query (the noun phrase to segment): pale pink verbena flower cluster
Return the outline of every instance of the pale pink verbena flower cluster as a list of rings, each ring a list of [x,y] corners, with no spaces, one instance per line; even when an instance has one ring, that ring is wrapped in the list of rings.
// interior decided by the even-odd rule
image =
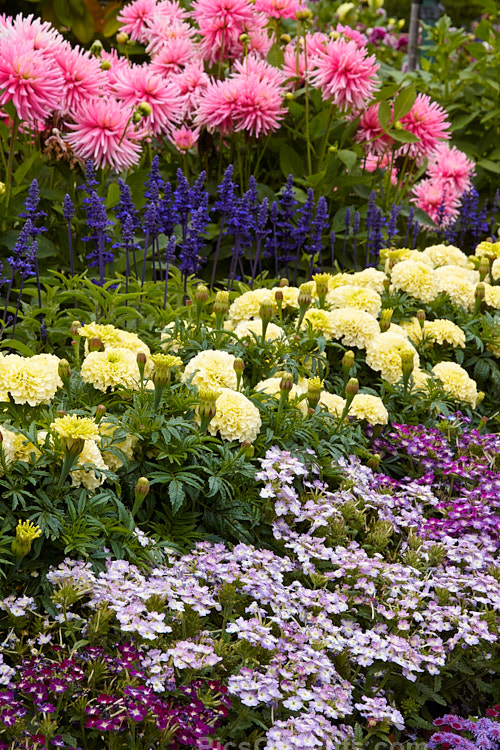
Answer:
[[[244,666],[228,678],[229,690],[247,707],[279,706],[280,718],[267,732],[266,750],[289,750],[306,747],[333,748],[352,731],[344,722],[344,717],[373,725],[383,721],[401,729],[404,723],[394,695],[380,685],[388,669],[412,682],[426,675],[438,675],[465,649],[477,648],[487,659],[488,645],[498,642],[498,634],[489,628],[485,613],[500,610],[499,586],[489,569],[499,548],[497,542],[470,534],[460,539],[443,536],[439,541],[422,539],[417,555],[426,564],[418,567],[405,560],[409,535],[418,533],[437,502],[430,487],[408,480],[399,482],[373,472],[354,457],[338,462],[343,477],[339,488],[333,492],[323,483],[311,453],[309,470],[294,454],[274,448],[267,452],[255,479],[262,482],[262,499],[275,504],[276,518],[272,530],[282,554],[240,543],[230,550],[225,544],[199,543],[189,555],[171,554],[167,563],[147,573],[124,561],[108,561],[106,571],[96,574],[84,563],[66,563],[47,575],[53,586],[70,581],[88,590],[90,608],[110,607],[124,631],[153,638],[156,631],[157,650],[178,661],[178,669],[194,657],[209,665],[217,658],[211,649],[219,635],[210,631],[210,615],[220,612],[219,593],[228,584],[245,600],[245,608],[225,626],[235,645],[240,642],[265,649],[269,657],[263,665]],[[366,508],[381,521],[389,521],[402,539],[402,556],[395,561],[379,552],[368,551],[356,540],[332,545],[328,540],[329,525],[339,519],[345,503],[360,509]],[[203,619],[196,637],[161,647],[163,632],[181,619],[187,605]],[[345,680],[335,668],[335,658],[347,654],[355,679]],[[161,601],[165,618],[150,618],[152,600]],[[375,666],[378,674],[370,690],[365,687],[365,672]],[[329,587],[307,585],[316,576],[322,576]]]

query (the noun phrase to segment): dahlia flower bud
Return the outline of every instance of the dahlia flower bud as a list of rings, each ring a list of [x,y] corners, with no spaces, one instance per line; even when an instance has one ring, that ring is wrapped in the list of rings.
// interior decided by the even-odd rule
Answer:
[[[290,43],[291,41],[291,37],[289,34],[283,33],[285,34],[281,34],[280,38],[280,42],[285,45]]]
[[[129,39],[129,35],[125,32],[121,31],[116,34],[116,42],[121,45],[125,44],[127,43]]]
[[[93,337],[89,339],[88,346],[89,352],[93,352],[95,351],[100,352],[104,351],[104,346],[101,339],[98,337]]]
[[[145,101],[141,101],[137,106],[137,110],[141,115],[143,117],[148,117],[152,112],[152,107],[150,103]]]
[[[102,71],[106,71],[111,69],[111,62],[108,60],[102,60],[100,67]]]
[[[103,46],[101,41],[97,39],[98,40],[95,40],[90,48],[90,53],[95,56],[100,57],[103,50]]]
[[[297,21],[307,21],[311,19],[313,15],[311,10],[308,8],[300,8],[295,12],[295,17]]]
[[[388,331],[390,327],[393,311],[391,308],[387,308],[382,310],[379,324],[381,333]]]
[[[240,34],[239,39],[239,41],[245,44],[250,40],[250,38],[248,34],[244,32],[245,33]]]
[[[16,557],[21,558],[27,555],[31,550],[32,542],[37,538],[41,536],[42,532],[39,526],[33,524],[30,520],[23,522],[19,520],[16,530],[16,536],[12,543],[11,547],[12,551]]]

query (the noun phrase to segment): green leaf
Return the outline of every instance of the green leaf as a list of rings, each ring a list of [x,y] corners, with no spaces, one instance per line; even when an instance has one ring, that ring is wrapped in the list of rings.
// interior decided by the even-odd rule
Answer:
[[[185,495],[182,483],[178,479],[173,479],[169,485],[169,495],[171,503],[173,513],[175,514],[180,508],[183,504],[185,499]]]
[[[342,150],[337,151],[337,155],[340,160],[344,163],[348,170],[351,170],[357,162],[358,156],[354,151],[344,149],[340,149]]]
[[[477,0],[478,5],[479,4],[486,9],[486,11],[494,15],[496,17],[498,13],[498,9],[497,4],[495,0]]]
[[[477,162],[477,166],[479,166],[491,172],[495,173],[500,174],[500,164],[492,161],[488,159],[483,159]]]
[[[392,109],[390,103],[386,101],[382,101],[379,106],[378,114],[379,122],[381,126],[384,130],[387,130],[391,121],[392,113]]]
[[[6,339],[1,342],[0,345],[1,348],[10,348],[15,349],[23,354],[24,356],[31,357],[34,355],[34,352],[30,350],[30,348],[21,342],[14,339]]]
[[[108,209],[112,208],[117,205],[119,201],[120,195],[119,185],[116,183],[111,183],[108,189],[108,192],[106,200],[106,208]]]
[[[30,170],[33,165],[40,160],[40,153],[37,151],[25,160],[16,170],[14,174],[15,181],[18,185],[21,182]]]
[[[269,64],[280,69],[284,62],[284,54],[281,48],[278,44],[274,43],[269,51],[267,56],[267,60]]]
[[[420,139],[414,134],[406,130],[398,130],[394,129],[389,132],[395,141],[406,143],[414,143],[419,142]]]
[[[280,150],[280,166],[285,177],[288,177],[289,174],[300,177],[305,174],[305,166],[302,158],[293,148],[288,145],[284,145]]]
[[[395,122],[399,120],[410,111],[416,98],[416,93],[415,86],[411,84],[411,86],[401,91],[396,98],[394,104],[394,120]]]

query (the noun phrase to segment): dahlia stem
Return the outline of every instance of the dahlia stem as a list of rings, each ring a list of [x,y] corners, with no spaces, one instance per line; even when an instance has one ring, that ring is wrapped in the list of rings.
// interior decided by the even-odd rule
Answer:
[[[322,163],[324,158],[327,145],[333,121],[334,109],[333,103],[331,106],[330,114],[327,126],[320,150],[320,154],[318,162],[318,171],[320,171],[322,167]]]
[[[6,210],[9,205],[12,183],[12,173],[14,154],[15,144],[20,124],[20,119],[16,110],[12,123],[11,134],[8,158],[6,176]]]
[[[304,48],[304,55],[305,65],[304,69],[305,85],[305,130],[307,146],[307,154],[308,176],[312,174],[311,144],[310,140],[309,119],[309,87],[308,80],[307,57],[307,53],[306,26],[301,24],[301,30],[303,30]]]

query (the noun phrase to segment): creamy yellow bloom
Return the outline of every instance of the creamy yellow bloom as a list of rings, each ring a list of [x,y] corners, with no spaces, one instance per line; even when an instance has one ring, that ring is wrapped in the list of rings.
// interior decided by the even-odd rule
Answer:
[[[15,452],[15,442],[16,434],[3,425],[0,425],[0,432],[3,439],[1,447],[2,447],[6,465],[9,466],[16,459]],[[0,477],[3,473],[3,469],[0,463]]]
[[[382,294],[384,290],[384,282],[386,281],[387,277],[385,273],[372,267],[370,267],[358,272],[351,274],[353,275],[348,275],[349,283],[358,286],[373,290],[379,294]]]
[[[109,347],[103,352],[90,352],[81,365],[81,377],[84,382],[92,384],[96,389],[105,392],[109,387],[113,388],[119,386],[133,390],[140,390],[140,374],[135,353],[129,349],[118,347]]]
[[[477,395],[477,384],[468,374],[466,370],[456,363],[452,362],[440,362],[431,369],[436,379],[440,381],[444,390],[448,392],[457,400],[462,402],[469,403],[472,407],[476,407]]]
[[[453,276],[447,277],[438,278],[438,283],[439,291],[447,294],[453,304],[461,307],[470,311],[474,308],[475,302],[475,284],[457,276]]]
[[[77,487],[81,486],[94,491],[103,484],[106,479],[105,474],[97,474],[93,468],[104,470],[109,469],[108,465],[104,461],[101,452],[97,444],[94,440],[85,440],[83,449],[79,455],[76,467],[91,463],[92,467],[87,470],[83,468],[73,468],[70,473],[73,486]]]
[[[392,269],[391,276],[392,288],[405,292],[416,299],[423,302],[430,302],[434,300],[438,293],[438,282],[433,270],[427,263],[411,260],[406,260],[399,263]]]
[[[150,352],[149,347],[140,339],[136,333],[115,328],[113,325],[109,324],[104,325],[95,323],[90,323],[83,326],[78,330],[78,334],[86,339],[85,346],[85,353],[88,354],[88,339],[96,337],[102,341],[105,349],[112,347],[129,349],[135,353],[144,352],[149,358]]]
[[[485,287],[485,295],[484,300],[487,305],[496,309],[500,309],[500,286],[493,286],[486,284]]]
[[[13,438],[14,458],[15,461],[22,461],[26,463],[31,463],[33,457],[35,457],[35,461],[41,454],[39,448],[30,441],[21,433],[15,433]]]
[[[29,520],[22,522],[20,519],[16,528],[16,538],[23,542],[30,542],[41,536],[42,532],[40,527],[34,524]]]
[[[479,272],[477,270],[467,267],[463,267],[455,265],[445,265],[435,269],[434,273],[438,280],[438,284],[441,291],[441,286],[442,282],[450,279],[465,280],[473,284],[478,283],[480,278]]]
[[[260,338],[262,337],[262,322],[259,318],[255,320],[240,321],[235,328],[234,332],[237,337],[241,339],[247,337],[254,339],[254,335]],[[285,331],[279,326],[271,322],[267,324],[266,333],[266,341],[274,341],[286,337]]]
[[[51,354],[41,354],[30,357],[23,357],[15,354],[5,355],[2,361],[3,366],[0,370],[0,394],[8,392],[15,403],[36,406],[43,404],[50,404],[56,392],[63,384],[58,372],[59,358]]]
[[[426,343],[431,344],[449,344],[455,347],[465,347],[465,333],[461,328],[451,321],[446,319],[439,319],[432,321],[424,320],[423,335]],[[413,343],[421,343],[422,339],[422,329],[417,318],[414,318],[410,321],[402,324],[407,332],[410,339]]]
[[[429,374],[425,371],[419,368],[420,367],[415,367],[412,373],[413,383],[411,390],[420,390],[427,391],[428,389]]]
[[[99,436],[99,430],[98,426],[93,419],[69,414],[54,420],[51,425],[52,430],[57,433],[60,437],[66,437],[76,439],[81,438],[85,440],[97,440]]]
[[[301,325],[301,329],[306,331],[310,329],[312,333],[318,335],[323,334],[326,339],[331,339],[333,331],[331,320],[331,312],[326,310],[313,307],[309,307],[305,313]]]
[[[190,382],[199,388],[202,387],[213,390],[219,390],[223,388],[237,389],[237,378],[234,366],[235,356],[224,351],[216,350],[205,350],[196,355],[186,366],[183,374],[181,378],[183,382]]]
[[[361,349],[366,348],[367,344],[372,338],[380,333],[379,325],[375,317],[368,312],[347,307],[335,309],[329,312],[330,330],[329,328],[330,335],[334,340],[339,340],[346,346],[355,346]]]
[[[437,244],[427,247],[421,254],[429,261],[433,268],[450,265],[453,265],[466,268],[468,261],[468,257],[458,248],[452,245]]]
[[[335,416],[340,417],[345,407],[345,399],[344,399],[336,394],[333,394],[323,390],[320,396],[319,404],[325,407],[329,413]]]
[[[475,257],[481,257],[486,256],[492,258],[500,258],[500,241],[494,242],[484,241],[479,243],[475,250]]]
[[[390,273],[391,269],[397,264],[406,260],[414,260],[418,262],[424,262],[429,264],[428,259],[419,251],[407,248],[393,249],[386,248],[381,250],[380,255],[381,261],[383,261],[385,265],[384,269],[386,273]]]
[[[329,280],[328,285],[329,290],[333,290],[340,286],[342,286],[347,284],[351,284],[352,274],[346,273],[338,273],[331,276]]]
[[[366,361],[369,367],[376,371],[380,371],[382,378],[392,384],[397,383],[402,377],[402,371],[401,354],[406,353],[411,353],[413,357],[413,363],[416,368],[419,364],[419,357],[417,352],[408,339],[397,334],[392,333],[388,331],[373,337],[367,346]]]
[[[347,284],[336,288],[328,292],[326,300],[327,304],[332,308],[345,308],[350,307],[365,311],[376,317],[379,313],[381,308],[381,298],[379,294],[371,289],[358,286],[351,284]]]
[[[496,258],[493,262],[491,266],[491,273],[492,279],[497,282],[500,278],[500,258]]]
[[[10,400],[8,392],[5,388],[7,383],[8,361],[7,362],[4,354],[0,352],[0,402],[7,402]]]
[[[208,428],[209,432],[213,435],[220,433],[222,439],[253,443],[259,434],[262,423],[259,410],[245,395],[228,388],[224,388],[216,399],[216,414],[210,422]]]
[[[283,295],[283,309],[298,309],[298,302],[299,288],[295,286],[287,286],[283,287],[273,287],[271,291],[274,299],[276,291],[281,291]]]
[[[388,420],[388,412],[381,399],[377,396],[369,394],[358,393],[354,397],[349,409],[349,416],[353,416],[361,420],[366,420],[369,424],[374,425],[378,424],[383,425],[387,424]]]
[[[241,320],[248,320],[252,318],[260,318],[260,307],[263,301],[267,300],[272,302],[274,311],[277,311],[273,290],[263,288],[246,292],[241,295],[232,302],[229,308],[229,318],[233,325],[237,325]]]

